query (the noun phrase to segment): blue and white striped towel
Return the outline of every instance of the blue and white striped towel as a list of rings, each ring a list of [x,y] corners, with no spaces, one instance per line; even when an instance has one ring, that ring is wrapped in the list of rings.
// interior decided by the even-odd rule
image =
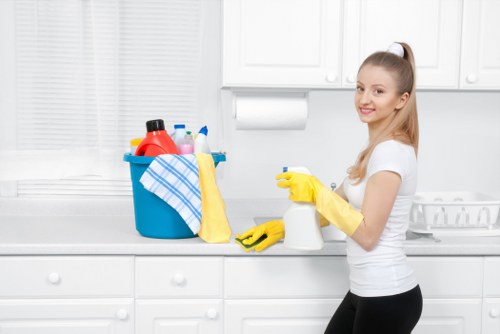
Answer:
[[[195,154],[180,155],[164,154],[156,157],[142,176],[140,181],[147,190],[155,194],[162,199],[179,213],[194,234],[198,233],[201,225],[202,210],[198,163]]]

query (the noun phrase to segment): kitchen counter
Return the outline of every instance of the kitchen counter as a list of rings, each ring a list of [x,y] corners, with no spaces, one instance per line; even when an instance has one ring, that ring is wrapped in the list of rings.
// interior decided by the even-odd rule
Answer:
[[[106,215],[96,216],[27,216],[15,215],[9,216],[1,215],[0,220],[0,255],[93,255],[97,254],[138,255],[210,255],[233,256],[340,255],[345,255],[345,241],[326,241],[323,250],[310,252],[289,250],[281,242],[261,253],[246,253],[233,241],[223,244],[208,244],[197,238],[177,240],[155,239],[141,237],[135,229],[133,216]],[[405,250],[408,255],[428,256],[441,255],[455,256],[473,255],[500,255],[500,237],[442,237],[438,240],[430,237],[412,236],[416,238],[405,242]],[[254,225],[252,218],[229,218],[233,236],[246,230]]]

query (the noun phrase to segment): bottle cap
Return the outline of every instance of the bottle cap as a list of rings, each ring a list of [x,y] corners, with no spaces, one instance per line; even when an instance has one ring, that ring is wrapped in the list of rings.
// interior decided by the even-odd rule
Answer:
[[[284,168],[283,166],[283,170],[284,174],[286,172],[288,172],[288,168],[286,165]]]
[[[130,145],[133,146],[137,146],[141,143],[144,138],[135,138],[130,140]]]
[[[188,135],[191,135],[193,133],[190,131],[186,131],[187,136]]]
[[[185,124],[175,124],[174,127],[174,129],[181,129],[186,127]]]
[[[149,132],[165,130],[165,128],[164,123],[162,119],[159,119],[155,120],[151,120],[146,122],[147,133],[148,132]]]
[[[203,126],[199,131],[199,133],[206,135],[208,135],[208,130],[207,126]]]

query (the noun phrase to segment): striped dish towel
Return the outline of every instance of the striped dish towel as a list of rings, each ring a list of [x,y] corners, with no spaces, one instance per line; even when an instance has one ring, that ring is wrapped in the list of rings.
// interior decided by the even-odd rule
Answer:
[[[140,181],[147,190],[155,194],[162,199],[179,213],[194,234],[198,233],[201,225],[202,208],[199,178],[199,172],[197,160],[194,154],[181,155],[165,154],[156,157],[142,176]]]

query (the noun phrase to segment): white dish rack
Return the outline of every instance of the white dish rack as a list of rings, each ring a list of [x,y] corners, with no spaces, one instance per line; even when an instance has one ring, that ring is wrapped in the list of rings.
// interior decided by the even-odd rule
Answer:
[[[485,194],[473,192],[430,192],[428,193],[417,193],[414,199],[412,209],[410,215],[410,230],[419,233],[430,233],[441,236],[495,236],[500,235],[500,227],[497,221],[499,214],[500,204],[500,200],[492,197]]]

